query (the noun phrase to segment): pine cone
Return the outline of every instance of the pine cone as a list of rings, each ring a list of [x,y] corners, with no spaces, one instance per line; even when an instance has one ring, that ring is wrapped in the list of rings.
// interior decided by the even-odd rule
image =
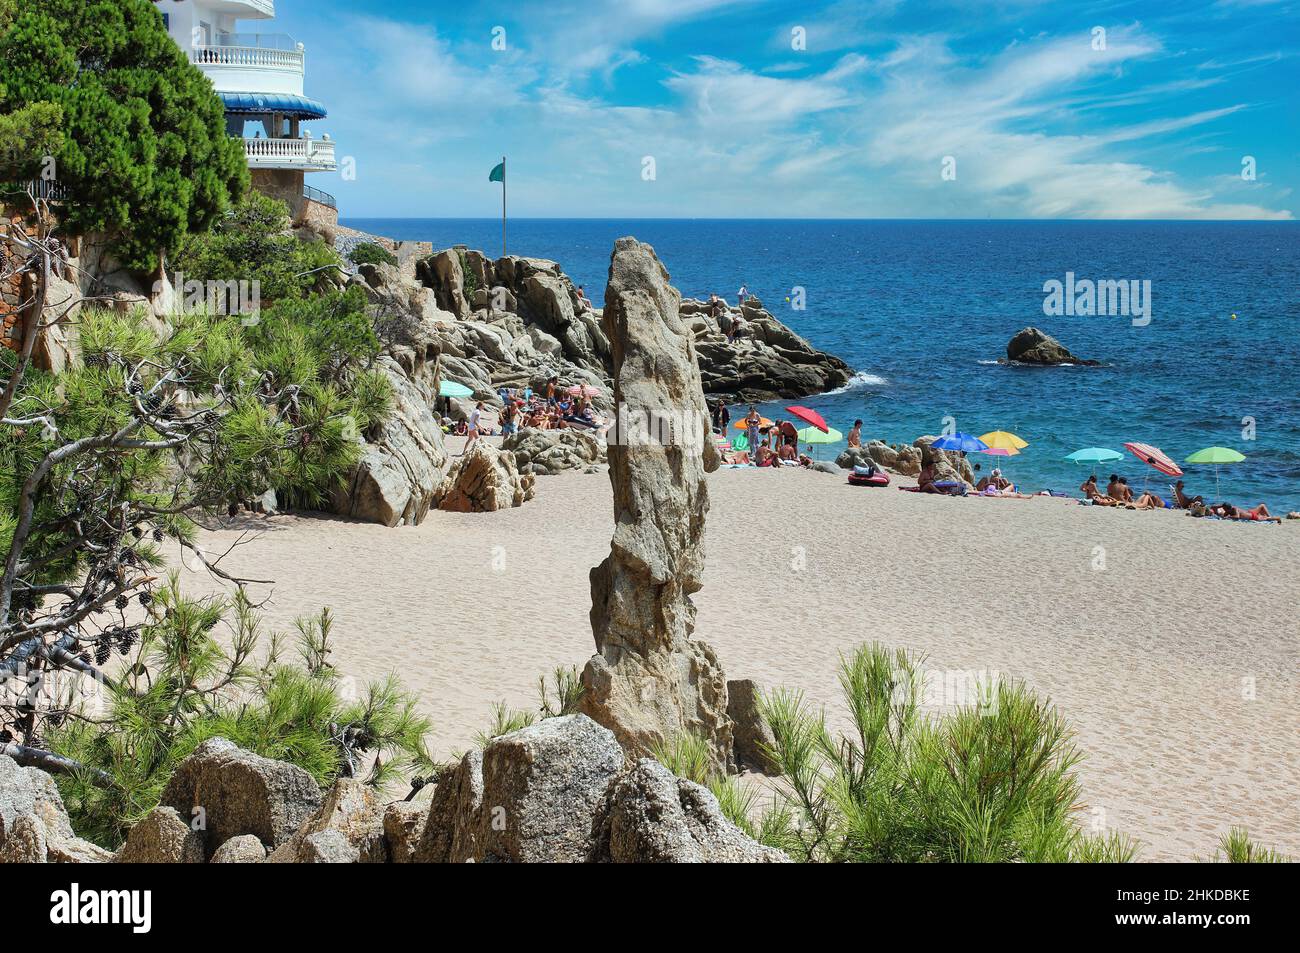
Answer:
[[[110,658],[113,646],[110,638],[102,637],[96,646],[95,657],[97,665],[102,667]]]
[[[127,596],[123,595],[119,595],[115,600],[114,604],[118,610],[125,610],[129,604],[129,600]]]

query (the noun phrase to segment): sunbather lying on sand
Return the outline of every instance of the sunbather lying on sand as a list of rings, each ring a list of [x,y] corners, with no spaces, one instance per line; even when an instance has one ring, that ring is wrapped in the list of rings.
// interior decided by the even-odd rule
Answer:
[[[1080,487],[1086,498],[1090,500],[1096,505],[1111,506],[1121,505],[1121,501],[1105,495],[1101,493],[1097,485],[1097,478],[1095,474],[1090,476]]]
[[[1224,518],[1247,521],[1282,523],[1282,519],[1271,514],[1264,502],[1253,508],[1249,509],[1237,507],[1225,502],[1216,507],[1212,507],[1211,511]]]
[[[1166,505],[1163,499],[1154,494],[1146,491],[1134,504],[1133,508],[1138,510],[1163,509]]]

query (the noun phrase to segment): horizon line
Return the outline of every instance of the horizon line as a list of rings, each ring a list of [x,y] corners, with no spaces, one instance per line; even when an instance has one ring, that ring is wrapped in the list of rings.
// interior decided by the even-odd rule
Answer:
[[[1300,219],[1252,218],[1047,218],[971,218],[895,217],[854,218],[736,217],[687,216],[511,216],[508,221],[572,221],[593,222],[616,221],[771,222],[843,222],[848,223],[871,222],[1002,223],[1140,224],[1152,223],[1173,224],[1197,223],[1212,224],[1268,224],[1293,225],[1300,223]],[[348,220],[419,221],[478,221],[499,223],[501,218],[492,216],[402,216],[363,214],[340,215],[340,222]]]

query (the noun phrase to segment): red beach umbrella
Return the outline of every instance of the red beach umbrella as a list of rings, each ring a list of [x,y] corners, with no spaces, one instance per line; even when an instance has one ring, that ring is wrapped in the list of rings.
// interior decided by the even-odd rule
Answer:
[[[825,433],[829,433],[829,428],[823,417],[815,411],[805,407],[799,405],[786,407],[787,411],[800,419]]]
[[[1158,448],[1143,443],[1131,442],[1124,444],[1125,448],[1141,460],[1160,472],[1169,476],[1178,477],[1184,473],[1176,463]]]

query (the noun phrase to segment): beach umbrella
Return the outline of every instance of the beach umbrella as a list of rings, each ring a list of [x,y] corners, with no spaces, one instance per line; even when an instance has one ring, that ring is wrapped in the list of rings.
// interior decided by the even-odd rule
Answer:
[[[1085,463],[1092,464],[1117,461],[1123,458],[1123,454],[1107,448],[1097,447],[1089,447],[1078,450],[1064,458],[1077,463]]]
[[[1125,448],[1152,468],[1166,475],[1175,477],[1182,476],[1183,472],[1173,460],[1156,447],[1147,444],[1135,442],[1124,443]],[[1143,489],[1145,493],[1149,473],[1144,476]]]
[[[760,417],[759,430],[766,429],[773,426],[773,421],[765,417]],[[740,430],[747,430],[748,426],[747,421],[743,418],[734,424],[734,428]]]
[[[464,385],[456,382],[443,380],[440,384],[439,396],[451,398],[456,397],[463,398],[473,396],[473,391]]]
[[[601,395],[603,392],[600,388],[585,384],[571,386],[567,389],[567,393],[574,396],[593,397]]]
[[[934,440],[929,446],[934,449],[963,452],[969,453],[982,451],[988,449],[988,445],[979,438],[962,432],[958,432],[953,434],[942,436]]]
[[[825,433],[830,429],[821,415],[815,411],[805,407],[799,405],[786,407],[786,411]]]
[[[1016,452],[1029,446],[1028,442],[1013,433],[1002,431],[992,431],[977,438],[985,443],[990,449],[1004,449]]]
[[[1218,446],[1203,449],[1186,458],[1185,463],[1197,465],[1214,465],[1216,472],[1216,496],[1222,498],[1219,489],[1219,469],[1221,465],[1239,463],[1246,459],[1244,455],[1232,449]]]
[[[843,439],[843,434],[834,428],[829,428],[824,432],[818,428],[810,426],[797,431],[798,440],[802,443],[816,445],[835,443]]]

